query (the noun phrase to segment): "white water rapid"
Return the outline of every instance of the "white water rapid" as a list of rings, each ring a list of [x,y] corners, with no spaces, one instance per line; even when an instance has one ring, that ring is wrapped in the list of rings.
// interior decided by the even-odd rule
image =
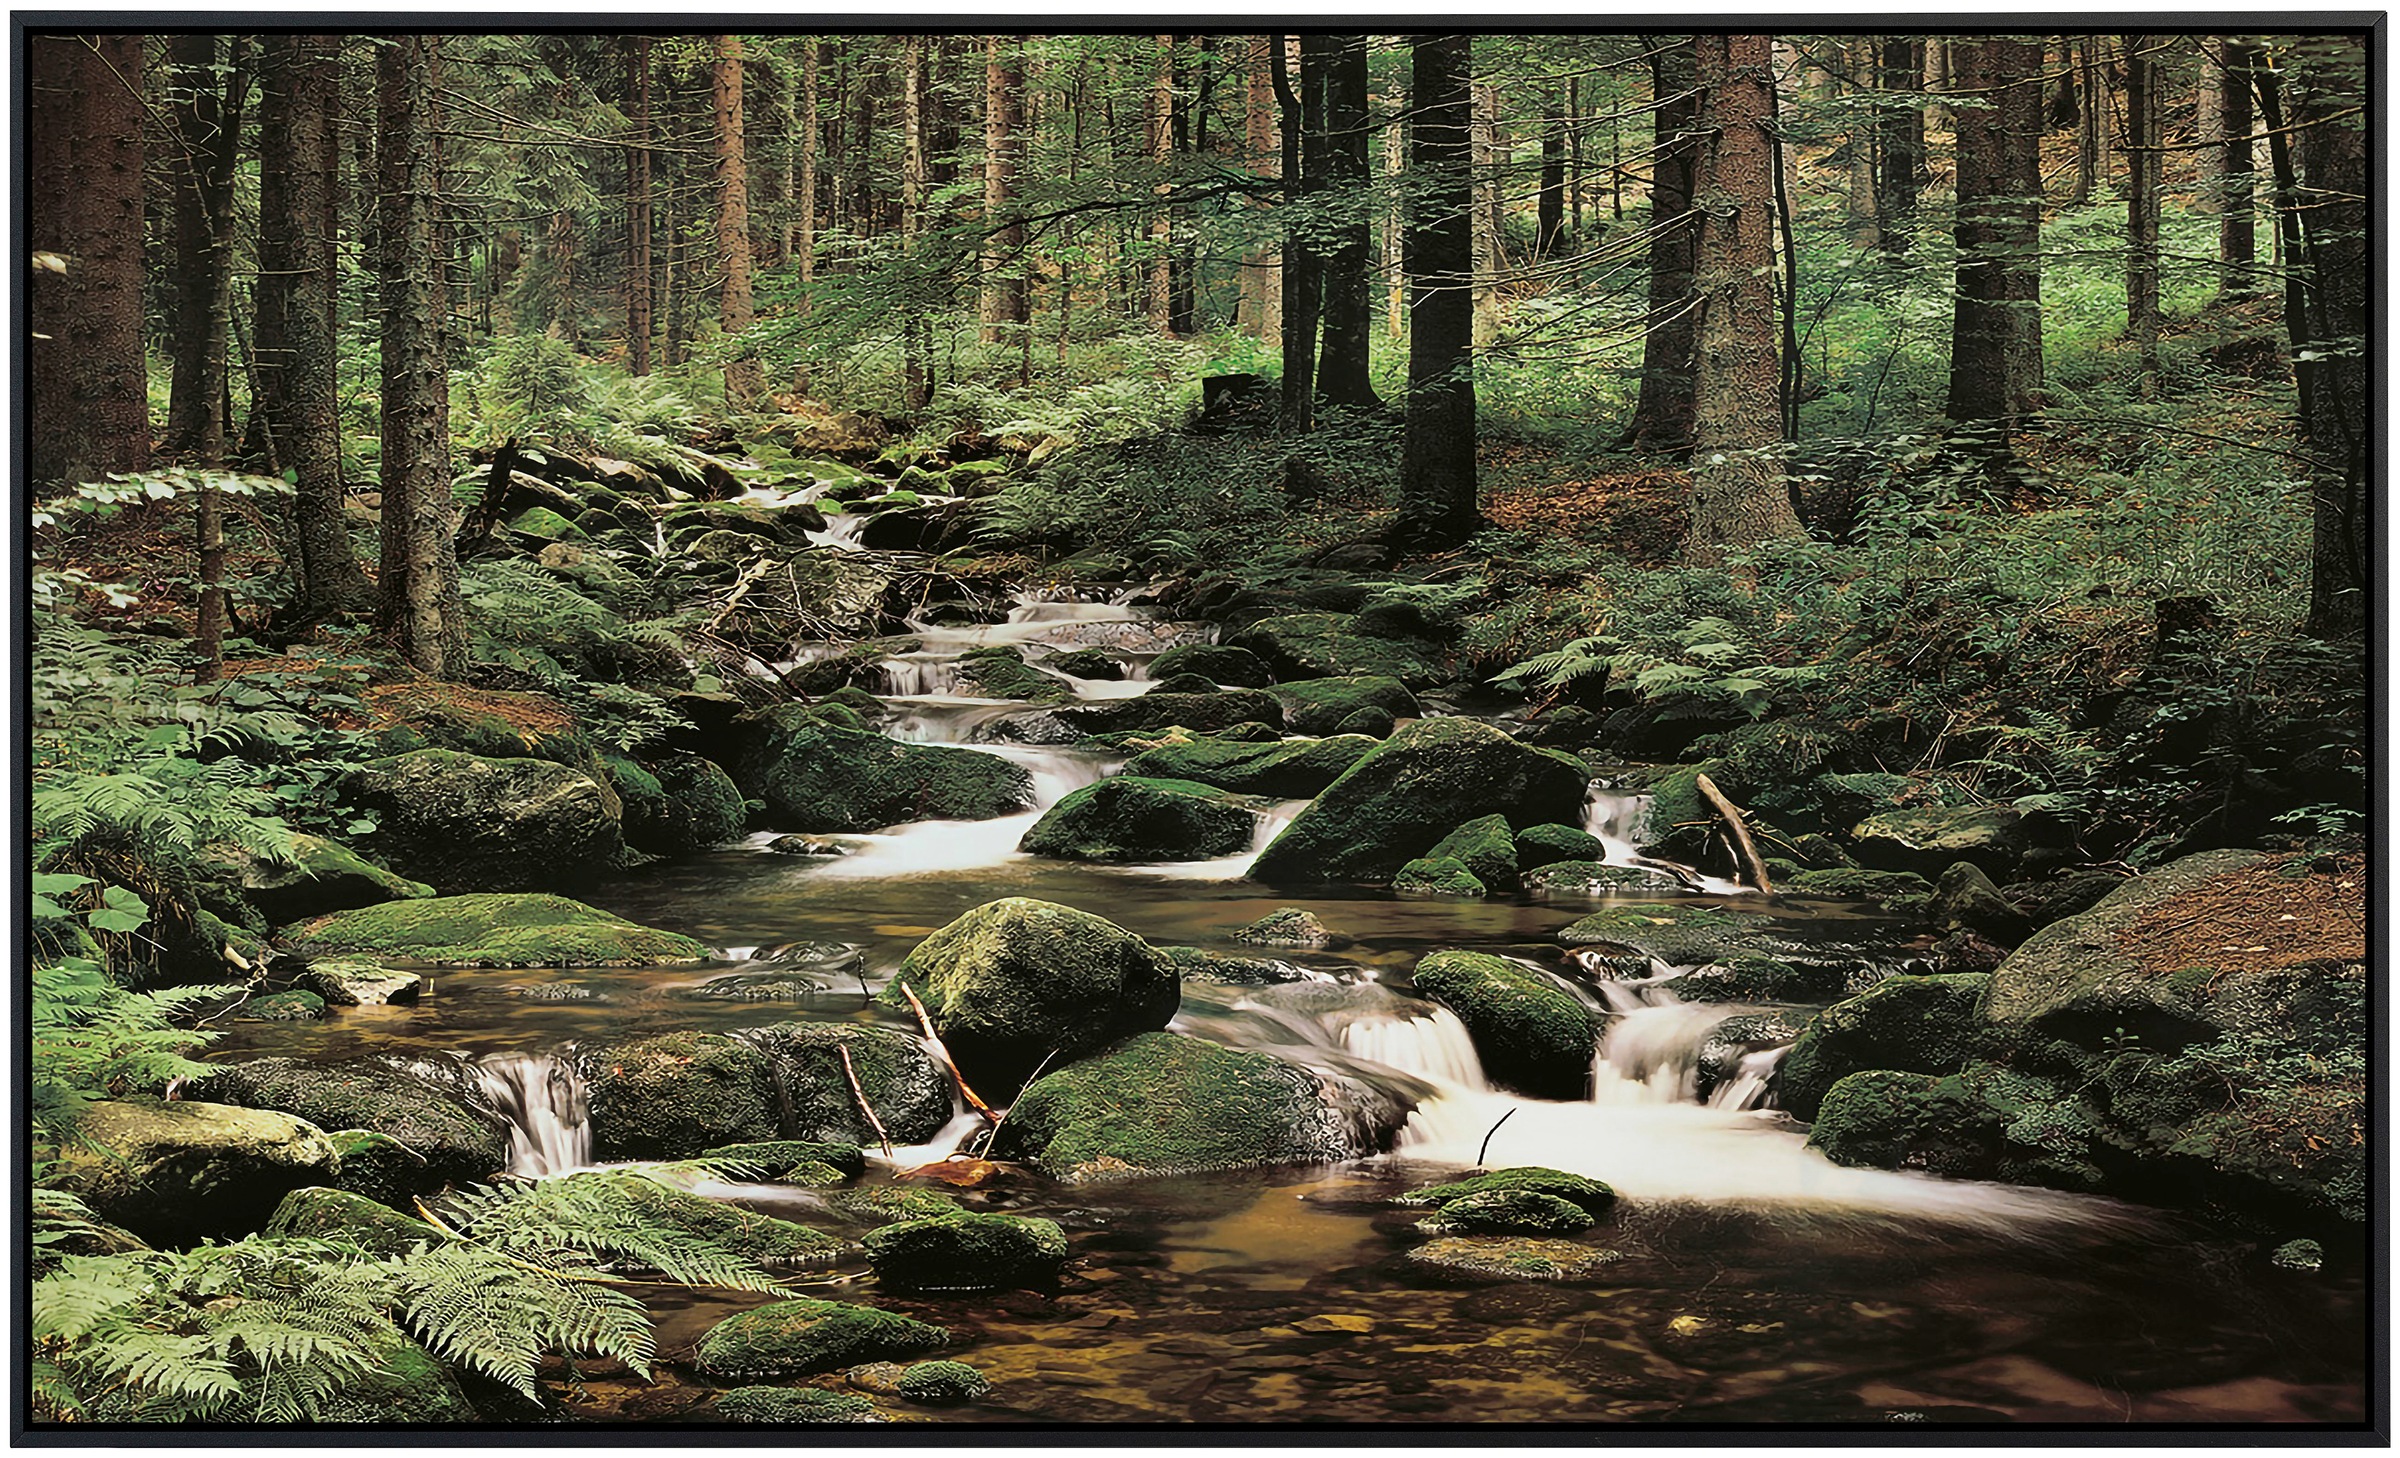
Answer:
[[[490,1054],[466,1063],[466,1072],[485,1102],[508,1123],[509,1152],[508,1173],[529,1177],[556,1175],[591,1165],[593,1146],[584,1080],[568,1061],[555,1055]]]

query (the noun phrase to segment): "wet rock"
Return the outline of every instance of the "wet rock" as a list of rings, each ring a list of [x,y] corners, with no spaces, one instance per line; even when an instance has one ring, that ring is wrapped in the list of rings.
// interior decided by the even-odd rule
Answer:
[[[1314,914],[1303,909],[1286,907],[1232,932],[1229,939],[1241,944],[1307,950],[1339,950],[1352,945],[1352,938],[1326,927]]]
[[[1156,681],[1144,696],[1151,694],[1171,695],[1210,694],[1222,691],[1220,686],[1204,676],[1192,673],[1180,673]]]
[[[1330,1163],[1374,1153],[1405,1115],[1405,1106],[1370,1108],[1355,1098],[1337,1107],[1335,1080],[1258,1053],[1172,1033],[1145,1033],[1092,1058],[1049,1072],[1019,1095],[999,1136],[998,1157],[1029,1159],[1048,1175],[1071,1182],[1267,1165]]]
[[[768,1058],[753,1046],[722,1035],[684,1031],[585,1050],[578,1056],[585,1072],[595,1157],[602,1159],[683,1159],[724,1144],[777,1138],[781,1129]]]
[[[1332,731],[1340,735],[1356,735],[1378,740],[1386,739],[1396,730],[1398,721],[1395,715],[1380,707],[1368,706],[1357,709],[1342,717]]]
[[[535,894],[484,894],[390,903],[331,915],[285,930],[282,936],[311,961],[386,958],[421,964],[514,967],[662,966],[692,963],[705,958],[708,949],[689,938],[639,925],[564,897]]]
[[[1464,863],[1454,858],[1426,856],[1409,861],[1393,874],[1390,885],[1397,894],[1462,899],[1480,899],[1488,893],[1488,887]]]
[[[47,1184],[81,1197],[97,1217],[148,1241],[181,1243],[208,1236],[238,1237],[258,1230],[290,1190],[329,1182],[339,1159],[330,1140],[315,1125],[283,1113],[197,1101],[127,1100],[92,1102],[82,1111],[75,1135],[57,1147]]]
[[[739,1036],[769,1057],[781,1124],[788,1138],[859,1145],[874,1141],[875,1133],[858,1111],[849,1080],[853,1073],[889,1137],[900,1144],[927,1141],[948,1122],[951,1111],[951,1081],[917,1037],[894,1029],[857,1024],[790,1022],[743,1031]],[[844,1071],[842,1053],[849,1054],[849,1072]]]
[[[1743,953],[1680,975],[1666,983],[1664,989],[1685,1002],[1826,1002],[1843,998],[1847,979],[1844,967],[1828,962],[1791,962],[1775,957]]]
[[[339,1157],[339,1170],[332,1187],[363,1197],[405,1213],[412,1213],[414,1196],[432,1187],[425,1173],[428,1161],[414,1150],[387,1135],[364,1129],[341,1129],[327,1134]]]
[[[1379,710],[1389,719],[1417,717],[1422,711],[1415,697],[1398,679],[1369,675],[1293,681],[1277,684],[1270,691],[1284,708],[1286,726],[1294,733],[1320,735],[1336,732],[1344,721],[1361,710]]]
[[[1532,1097],[1572,1100],[1585,1096],[1600,1029],[1598,1015],[1548,975],[1492,955],[1454,950],[1434,953],[1418,963],[1412,978],[1418,994],[1451,1009],[1467,1027],[1483,1066],[1494,1081]]]
[[[1447,1274],[1496,1281],[1548,1281],[1581,1279],[1595,1274],[1622,1257],[1618,1251],[1563,1239],[1524,1236],[1460,1235],[1436,1239],[1407,1252],[1408,1262]]]
[[[319,1406],[319,1420],[327,1424],[464,1425],[482,1422],[482,1415],[468,1397],[458,1373],[416,1343],[396,1334],[372,1333],[361,1341],[367,1364],[351,1375]]]
[[[1864,864],[1931,875],[1960,860],[1973,862],[1989,872],[2002,873],[2014,866],[2028,844],[2021,813],[2007,806],[1923,807],[1887,811],[1863,819],[1850,829],[1851,849]]]
[[[755,1166],[769,1182],[797,1183],[786,1178],[794,1169],[828,1169],[843,1179],[855,1179],[865,1171],[864,1151],[858,1144],[836,1141],[772,1140],[718,1146],[702,1152],[698,1159],[736,1161]]]
[[[1248,874],[1269,884],[1386,879],[1403,864],[1426,853],[1441,837],[1466,822],[1497,813],[1513,825],[1548,823],[1581,810],[1587,777],[1579,760],[1521,745],[1490,726],[1464,719],[1430,719],[1414,722],[1368,752],[1312,802],[1260,856]]]
[[[829,1260],[844,1247],[840,1240],[812,1228],[691,1193],[636,1167],[575,1172],[556,1180],[570,1202],[621,1207],[642,1224],[665,1228],[759,1266],[772,1268],[817,1265]]]
[[[2001,889],[2005,900],[2020,910],[2034,930],[2091,909],[2098,902],[2127,883],[2126,875],[2104,871],[2084,871],[2071,873],[2052,880],[2009,883]]]
[[[802,835],[783,835],[775,838],[768,843],[766,848],[773,853],[796,856],[830,858],[850,855],[850,847],[839,841],[824,836]]]
[[[644,766],[620,758],[603,761],[624,803],[625,838],[635,848],[653,855],[674,856],[726,843],[741,836],[746,819],[742,794],[720,765],[696,755],[669,753]]]
[[[745,716],[735,724],[742,746],[730,770],[744,793],[764,800],[775,821],[802,831],[868,830],[921,819],[988,819],[1021,811],[1032,804],[1031,778],[1023,767],[997,756],[955,747],[904,744],[877,734],[827,723],[805,705],[782,705]]]
[[[973,1366],[953,1361],[930,1361],[912,1364],[900,1376],[896,1385],[897,1393],[913,1402],[936,1406],[950,1406],[972,1401],[987,1394],[991,1388],[989,1380]]]
[[[507,1129],[499,1117],[455,1095],[445,1073],[428,1076],[377,1058],[323,1064],[279,1056],[224,1065],[187,1086],[193,1098],[296,1116],[320,1128],[367,1129],[398,1141],[422,1159],[414,1189],[429,1190],[444,1184],[484,1180],[507,1163]]]
[[[316,995],[325,1005],[343,1007],[416,1004],[429,984],[423,974],[402,970],[388,969],[372,963],[331,959],[311,961],[306,967],[290,975],[291,986]]]
[[[1573,1235],[1590,1228],[1594,1219],[1575,1203],[1533,1189],[1495,1189],[1450,1199],[1418,1226],[1422,1232],[1433,1235]]]
[[[1600,1180],[1544,1167],[1520,1166],[1468,1175],[1460,1179],[1417,1188],[1397,1197],[1394,1203],[1408,1207],[1444,1207],[1460,1199],[1502,1192],[1531,1191],[1567,1202],[1586,1217],[1586,1224],[1606,1217],[1618,1199],[1612,1188]]]
[[[439,748],[371,761],[342,775],[338,785],[347,803],[379,816],[372,847],[395,869],[446,892],[550,888],[588,879],[616,865],[624,849],[618,805],[604,787],[587,774],[543,759],[491,759]]]
[[[1974,932],[1962,930],[1947,935],[1935,944],[1932,958],[1935,970],[1944,974],[1987,973],[1995,971],[2007,957],[2009,948],[1990,941]]]
[[[1828,868],[1803,871],[1778,889],[1788,896],[1809,896],[1868,903],[1893,913],[1914,918],[1925,915],[1931,887],[1924,877],[1912,871],[1884,871],[1855,868]]]
[[[1780,1105],[1802,1118],[1813,1118],[1832,1084],[1849,1074],[1872,1068],[1931,1074],[1956,1072],[1988,1044],[1980,1009],[1990,977],[1937,975],[1894,978],[1853,999],[1834,1005],[1812,1020],[1780,1067],[1775,1084]]]
[[[864,1237],[863,1244],[879,1283],[898,1290],[976,1290],[1015,1286],[1041,1286],[1054,1281],[1069,1252],[1061,1227],[1050,1220],[1001,1214],[958,1213],[935,1218],[904,1221],[880,1227]]]
[[[1044,666],[1056,672],[1090,681],[1123,681],[1126,677],[1126,664],[1114,654],[1102,648],[1084,648],[1068,652],[1054,654],[1045,661]]]
[[[813,1300],[776,1301],[722,1320],[701,1337],[694,1351],[699,1370],[713,1377],[785,1377],[834,1370],[876,1360],[913,1357],[948,1344],[947,1330],[892,1313],[847,1303]]]
[[[1599,946],[1625,948],[1669,966],[1698,966],[1746,953],[1769,955],[1805,954],[1806,949],[1771,933],[1772,919],[1764,914],[1705,906],[1683,906],[1644,903],[1612,907],[1583,918],[1558,932],[1558,941],[1569,947]]]
[[[1105,779],[1070,793],[1043,815],[1021,840],[1018,849],[1028,854],[1079,861],[1126,862],[1203,860],[1248,850],[1258,821],[1254,810],[1222,790],[1192,781],[1126,775]]]
[[[1528,827],[1515,835],[1515,849],[1520,870],[1530,871],[1558,863],[1577,862],[1597,864],[1606,860],[1606,846],[1600,839],[1575,826],[1553,822]]]
[[[817,1003],[836,993],[837,984],[823,976],[792,970],[730,973],[708,979],[692,987],[678,990],[677,995],[718,1001]],[[854,987],[840,990],[843,997],[854,997],[859,994]]]
[[[1834,1162],[1846,1166],[1917,1170],[1958,1178],[1998,1178],[2004,1141],[2000,1117],[1960,1077],[1878,1069],[1850,1073],[1833,1083],[1816,1105],[1808,1142]]]
[[[2315,1272],[2321,1269],[2325,1260],[2323,1247],[2315,1240],[2297,1239],[2277,1247],[2270,1257],[2270,1264],[2280,1270],[2299,1272]]]
[[[1258,690],[1227,689],[1210,692],[1152,692],[1133,698],[1094,701],[1068,705],[1052,711],[1053,721],[1074,737],[1162,729],[1178,726],[1203,733],[1253,721],[1278,726],[1284,721],[1281,705],[1271,696]]]
[[[247,999],[239,1005],[234,1015],[238,1020],[281,1022],[318,1020],[326,1014],[326,1000],[313,992],[294,990]]]
[[[760,1385],[730,1388],[718,1393],[712,1412],[717,1421],[736,1424],[792,1425],[876,1423],[884,1420],[870,1400],[860,1396],[811,1387],[799,1388]]]
[[[1518,871],[1513,834],[1505,817],[1495,814],[1468,821],[1435,843],[1426,854],[1432,860],[1450,859],[1461,864],[1483,885],[1495,891],[1506,892],[1517,889]]]
[[[1142,939],[1090,913],[1026,898],[1008,898],[973,909],[932,935],[911,952],[878,1002],[904,1009],[903,983],[921,996],[935,1027],[971,1084],[988,1098],[1006,1099],[1044,1058],[1069,1059],[1130,1034],[1164,1026],[1180,1002],[1180,986],[1172,964]]]
[[[1239,793],[1294,799],[1314,797],[1375,746],[1372,740],[1356,734],[1332,738],[1251,743],[1231,742],[1223,738],[1199,738],[1146,750],[1126,765],[1125,775],[1191,781]]]
[[[1256,655],[1244,649],[1213,644],[1188,644],[1168,649],[1149,665],[1150,677],[1160,679],[1188,673],[1197,674],[1221,686],[1263,688],[1274,683],[1274,672]]]
[[[1946,934],[1970,932],[1996,943],[2012,947],[2026,938],[2033,929],[2023,914],[2010,904],[1990,878],[1976,865],[1962,860],[1944,870],[1934,885],[1927,913],[1936,930]]]
[[[443,1238],[430,1224],[365,1197],[336,1188],[310,1187],[293,1190],[283,1198],[262,1233],[271,1236],[291,1236],[343,1240],[377,1256],[402,1256],[419,1243],[432,1244]]]
[[[1238,986],[1263,986],[1314,980],[1314,975],[1308,969],[1289,962],[1270,959],[1233,957],[1197,948],[1180,946],[1161,948],[1185,981]]]
[[[1280,679],[1291,680],[1367,675],[1397,679],[1411,689],[1429,687],[1450,677],[1435,645],[1414,638],[1377,636],[1365,631],[1357,619],[1337,613],[1315,612],[1267,618],[1226,637],[1225,645],[1248,650],[1266,663]]]
[[[1773,1009],[1734,1015],[1715,1025],[1701,1045],[1696,1062],[1696,1094],[1705,1102],[1717,1088],[1740,1075],[1742,1062],[1754,1052],[1795,1043],[1807,1023],[1802,1011]]]
[[[338,911],[397,900],[432,896],[434,888],[381,868],[338,843],[301,832],[293,836],[290,857],[284,862],[271,862],[239,847],[213,847],[209,858],[226,867],[235,887],[271,926]]]
[[[941,1192],[902,1185],[891,1185],[845,1191],[833,1197],[831,1203],[838,1213],[850,1219],[880,1227],[901,1222],[937,1220],[966,1213],[954,1198]]]
[[[1072,701],[1077,697],[1073,687],[1057,676],[1025,664],[1018,649],[1004,645],[971,650],[960,659],[956,670],[961,690],[982,697],[1056,703]]]
[[[1526,874],[1525,889],[1543,895],[1603,896],[1681,894],[1694,890],[1691,884],[1669,872],[1647,867],[1614,866],[1590,861],[1556,861]]]

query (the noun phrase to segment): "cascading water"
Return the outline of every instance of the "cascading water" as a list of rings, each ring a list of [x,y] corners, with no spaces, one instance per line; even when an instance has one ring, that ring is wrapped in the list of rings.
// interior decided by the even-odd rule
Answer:
[[[1666,872],[1711,895],[1729,896],[1749,894],[1749,889],[1737,882],[1704,874],[1692,867],[1642,854],[1634,839],[1654,797],[1606,786],[1605,781],[1595,781],[1587,796],[1583,828],[1605,846],[1604,864]]]
[[[468,1062],[463,1069],[481,1099],[508,1123],[509,1173],[529,1177],[556,1175],[591,1165],[593,1145],[585,1083],[572,1062],[557,1055],[491,1054]]]

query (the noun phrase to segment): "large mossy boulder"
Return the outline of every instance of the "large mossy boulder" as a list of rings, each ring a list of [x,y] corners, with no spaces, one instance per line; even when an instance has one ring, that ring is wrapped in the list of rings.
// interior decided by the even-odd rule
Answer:
[[[1938,875],[1953,862],[1968,861],[1995,875],[2004,875],[2016,865],[2028,843],[2023,814],[2009,806],[1961,807],[1923,806],[1890,810],[1864,818],[1850,829],[1850,850],[1865,865],[1887,869],[1913,871],[1928,877]]]
[[[1556,822],[1524,828],[1515,835],[1516,860],[1521,871],[1529,872],[1548,865],[1571,862],[1600,863],[1605,861],[1608,853],[1605,841],[1576,826]]]
[[[419,1158],[411,1188],[420,1193],[446,1184],[486,1180],[508,1162],[508,1130],[497,1116],[458,1097],[452,1085],[377,1058],[323,1064],[275,1056],[224,1065],[189,1086],[194,1098],[292,1115],[323,1129],[366,1129],[398,1141]]]
[[[310,960],[393,960],[428,965],[507,967],[676,966],[704,960],[709,949],[688,937],[640,925],[565,897],[529,893],[464,895],[391,903],[334,914],[284,930],[281,938]]]
[[[1192,781],[1234,792],[1286,799],[1310,798],[1320,793],[1374,747],[1374,740],[1357,734],[1329,738],[1244,742],[1204,737],[1145,750],[1126,765],[1125,775]]]
[[[1960,1076],[1877,1069],[1848,1073],[1825,1091],[1813,1119],[1808,1144],[1844,1166],[1915,1170],[1957,1178],[1984,1179],[1999,1177],[2004,1145],[2000,1118]]]
[[[767,1056],[786,1139],[860,1145],[877,1137],[860,1112],[849,1080],[853,1075],[888,1136],[901,1144],[928,1141],[951,1117],[951,1081],[918,1037],[896,1029],[852,1023],[787,1022],[743,1031],[741,1039]]]
[[[869,1362],[917,1357],[949,1343],[947,1330],[894,1313],[849,1303],[801,1299],[771,1302],[722,1320],[701,1337],[694,1351],[699,1370],[714,1378],[779,1378],[829,1371]]]
[[[1425,854],[1433,860],[1449,859],[1460,863],[1483,884],[1494,891],[1506,892],[1516,890],[1519,881],[1517,855],[1512,830],[1504,815],[1492,814],[1468,821],[1441,839]]]
[[[1073,688],[1058,677],[1026,664],[1018,649],[1006,645],[972,649],[961,658],[956,669],[960,689],[968,693],[987,698],[1044,702],[1067,702],[1078,697]]]
[[[1274,682],[1274,671],[1258,656],[1244,649],[1214,644],[1186,644],[1166,650],[1150,663],[1147,676],[1153,680],[1162,680],[1182,674],[1196,674],[1224,687],[1264,688]]]
[[[1779,1104],[1802,1119],[1814,1118],[1827,1089],[1850,1073],[1876,1068],[1926,1074],[1954,1073],[1962,1068],[1988,1044],[1979,1005],[1992,979],[1986,974],[1895,976],[1855,998],[1831,1006],[1813,1018],[1779,1068],[1775,1083]]]
[[[1587,776],[1580,760],[1523,745],[1491,726],[1465,719],[1428,719],[1411,724],[1371,750],[1326,789],[1261,853],[1248,875],[1270,884],[1388,880],[1402,865],[1421,856],[1456,827],[1488,815],[1500,815],[1513,827],[1555,822],[1581,811]]]
[[[864,1237],[863,1247],[880,1283],[895,1290],[969,1290],[1044,1285],[1054,1280],[1068,1256],[1068,1244],[1060,1227],[1051,1220],[1010,1215],[960,1212],[929,1219],[908,1220],[882,1226]]]
[[[675,856],[725,843],[742,835],[746,819],[742,793],[722,767],[696,754],[670,753],[643,767],[621,760],[604,761],[624,805],[625,838],[634,848],[653,855]]]
[[[1283,705],[1286,727],[1296,734],[1329,735],[1359,710],[1378,709],[1397,719],[1413,718],[1422,713],[1419,704],[1407,687],[1395,678],[1370,675],[1338,677],[1278,683],[1270,692]]]
[[[1416,638],[1378,636],[1362,630],[1356,618],[1338,613],[1302,613],[1269,618],[1227,636],[1224,644],[1249,651],[1269,666],[1280,680],[1290,681],[1368,675],[1395,679],[1411,689],[1430,687],[1450,677],[1436,645]]]
[[[766,1055],[751,1045],[720,1034],[682,1031],[583,1050],[580,1057],[587,1085],[594,1154],[601,1159],[685,1159],[726,1144],[778,1138],[781,1127],[773,1077]]]
[[[42,1155],[55,1161],[44,1183],[81,1197],[98,1217],[155,1244],[181,1244],[207,1237],[239,1237],[261,1229],[290,1190],[331,1183],[338,1166],[337,1150],[318,1126],[288,1114],[207,1102],[130,1099],[95,1102],[85,1107],[73,1136]]]
[[[1155,1032],[1133,1038],[1099,1055],[1049,1072],[1020,1093],[1000,1131],[996,1154],[1028,1160],[1057,1179],[1080,1181],[1273,1165],[1328,1163],[1373,1154],[1405,1115],[1405,1107],[1379,1107],[1372,1093],[1268,1056],[1178,1034]]]
[[[1396,894],[1406,897],[1429,897],[1459,899],[1480,899],[1492,890],[1461,861],[1447,856],[1426,856],[1410,860],[1393,873],[1390,884]]]
[[[1599,1038],[1600,1016],[1551,977],[1535,969],[1493,955],[1448,949],[1420,960],[1412,976],[1417,994],[1451,1009],[1467,1028],[1487,1074],[1495,1081],[1537,1099],[1577,1100],[1586,1094]]]
[[[1025,853],[1061,859],[1097,862],[1195,861],[1234,854],[1249,849],[1257,822],[1256,813],[1221,789],[1192,781],[1126,775],[1105,779],[1072,792],[1051,808],[1023,837],[1018,848]]]
[[[1007,898],[970,910],[912,949],[878,1002],[905,1009],[904,984],[921,999],[938,1033],[967,1078],[986,1098],[1006,1099],[1045,1058],[1066,1061],[1127,1036],[1164,1026],[1180,1004],[1180,982],[1171,962],[1141,938],[1091,913],[1027,898]]]
[[[279,925],[336,911],[434,895],[433,887],[379,867],[337,842],[301,832],[293,836],[289,858],[272,862],[244,849],[227,846],[212,852],[210,857],[223,867],[242,895],[268,925]]]
[[[272,1236],[292,1236],[346,1241],[376,1256],[403,1256],[419,1243],[430,1244],[444,1238],[429,1223],[368,1198],[336,1188],[306,1186],[284,1196],[262,1233]]]
[[[744,716],[733,726],[740,748],[729,770],[744,794],[765,801],[770,820],[779,828],[802,831],[864,831],[904,822],[933,819],[980,820],[1018,813],[1033,805],[1032,781],[1024,767],[998,756],[956,747],[904,744],[881,735],[832,723],[808,706],[787,703]]]
[[[495,759],[443,749],[427,749],[369,762],[342,775],[338,789],[348,804],[378,817],[370,848],[396,871],[445,892],[546,889],[577,885],[618,865],[624,852],[619,803],[609,790],[585,772],[546,760],[526,758]]]

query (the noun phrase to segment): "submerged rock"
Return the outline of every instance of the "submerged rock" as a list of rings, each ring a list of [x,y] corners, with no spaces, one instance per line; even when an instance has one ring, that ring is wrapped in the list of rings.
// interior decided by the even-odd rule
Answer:
[[[1533,1191],[1568,1202],[1594,1222],[1608,1215],[1618,1198],[1612,1188],[1600,1180],[1544,1167],[1519,1166],[1465,1176],[1458,1180],[1417,1188],[1397,1197],[1396,1204],[1415,1207],[1442,1207],[1462,1198],[1511,1191]]]
[[[290,1190],[329,1183],[339,1160],[333,1144],[316,1126],[288,1114],[198,1101],[125,1100],[98,1101],[83,1108],[74,1136],[57,1146],[47,1184],[81,1197],[97,1216],[147,1241],[181,1243],[208,1236],[237,1237],[259,1230]]]
[[[584,881],[615,866],[624,851],[619,804],[608,790],[587,774],[552,761],[526,758],[492,759],[445,749],[426,749],[366,763],[342,776],[339,789],[346,802],[379,817],[372,848],[398,871],[446,892],[543,889]]]
[[[1239,742],[1216,738],[1201,738],[1146,750],[1126,765],[1125,775],[1199,782],[1229,791],[1287,799],[1309,798],[1321,792],[1375,746],[1372,740],[1362,735],[1344,735],[1333,738],[1289,741]]]
[[[1221,789],[1191,781],[1123,775],[1106,779],[1072,792],[1051,808],[1021,839],[1018,849],[1029,854],[1080,861],[1121,862],[1198,860],[1234,854],[1250,848],[1257,821],[1256,812]]]
[[[1232,932],[1230,939],[1240,944],[1308,950],[1339,950],[1352,945],[1352,938],[1329,928],[1312,913],[1300,908],[1285,907]]]
[[[1546,974],[1493,955],[1448,949],[1420,960],[1412,976],[1418,994],[1451,1009],[1467,1028],[1484,1068],[1494,1081],[1533,1097],[1575,1101],[1585,1096],[1600,1033],[1600,1016]]]
[[[1232,986],[1264,986],[1316,980],[1316,975],[1307,968],[1288,962],[1273,959],[1236,957],[1192,947],[1173,946],[1160,949],[1168,957],[1184,980]]]
[[[694,1351],[699,1370],[713,1377],[786,1377],[833,1370],[871,1361],[912,1357],[940,1348],[951,1339],[947,1330],[894,1313],[847,1303],[804,1299],[776,1301],[724,1319],[702,1336]]]
[[[1451,1274],[1496,1281],[1549,1281],[1581,1279],[1622,1258],[1620,1252],[1564,1239],[1522,1236],[1456,1235],[1433,1240],[1407,1252],[1409,1262]]]
[[[643,926],[568,898],[537,894],[483,894],[398,902],[333,914],[286,930],[281,936],[311,960],[387,957],[422,964],[507,967],[583,967],[675,965],[700,961],[709,949],[687,937]]]
[[[812,1387],[797,1388],[752,1384],[719,1392],[712,1412],[720,1421],[739,1424],[789,1425],[874,1423],[884,1421],[869,1398]]]
[[[992,1384],[979,1370],[967,1364],[953,1361],[930,1361],[912,1364],[899,1376],[897,1393],[911,1401],[927,1405],[947,1406],[972,1401],[987,1394]]]
[[[1031,778],[1024,767],[995,755],[957,747],[905,744],[874,733],[829,723],[809,706],[786,704],[744,716],[734,725],[742,746],[730,770],[744,793],[763,799],[774,822],[800,831],[857,831],[924,819],[988,819],[1021,812],[1033,803]]]
[[[1068,1255],[1068,1244],[1059,1226],[1050,1220],[1001,1214],[959,1213],[887,1224],[869,1233],[862,1242],[879,1283],[900,1290],[975,1290],[1014,1286],[1038,1286],[1054,1280]]]

